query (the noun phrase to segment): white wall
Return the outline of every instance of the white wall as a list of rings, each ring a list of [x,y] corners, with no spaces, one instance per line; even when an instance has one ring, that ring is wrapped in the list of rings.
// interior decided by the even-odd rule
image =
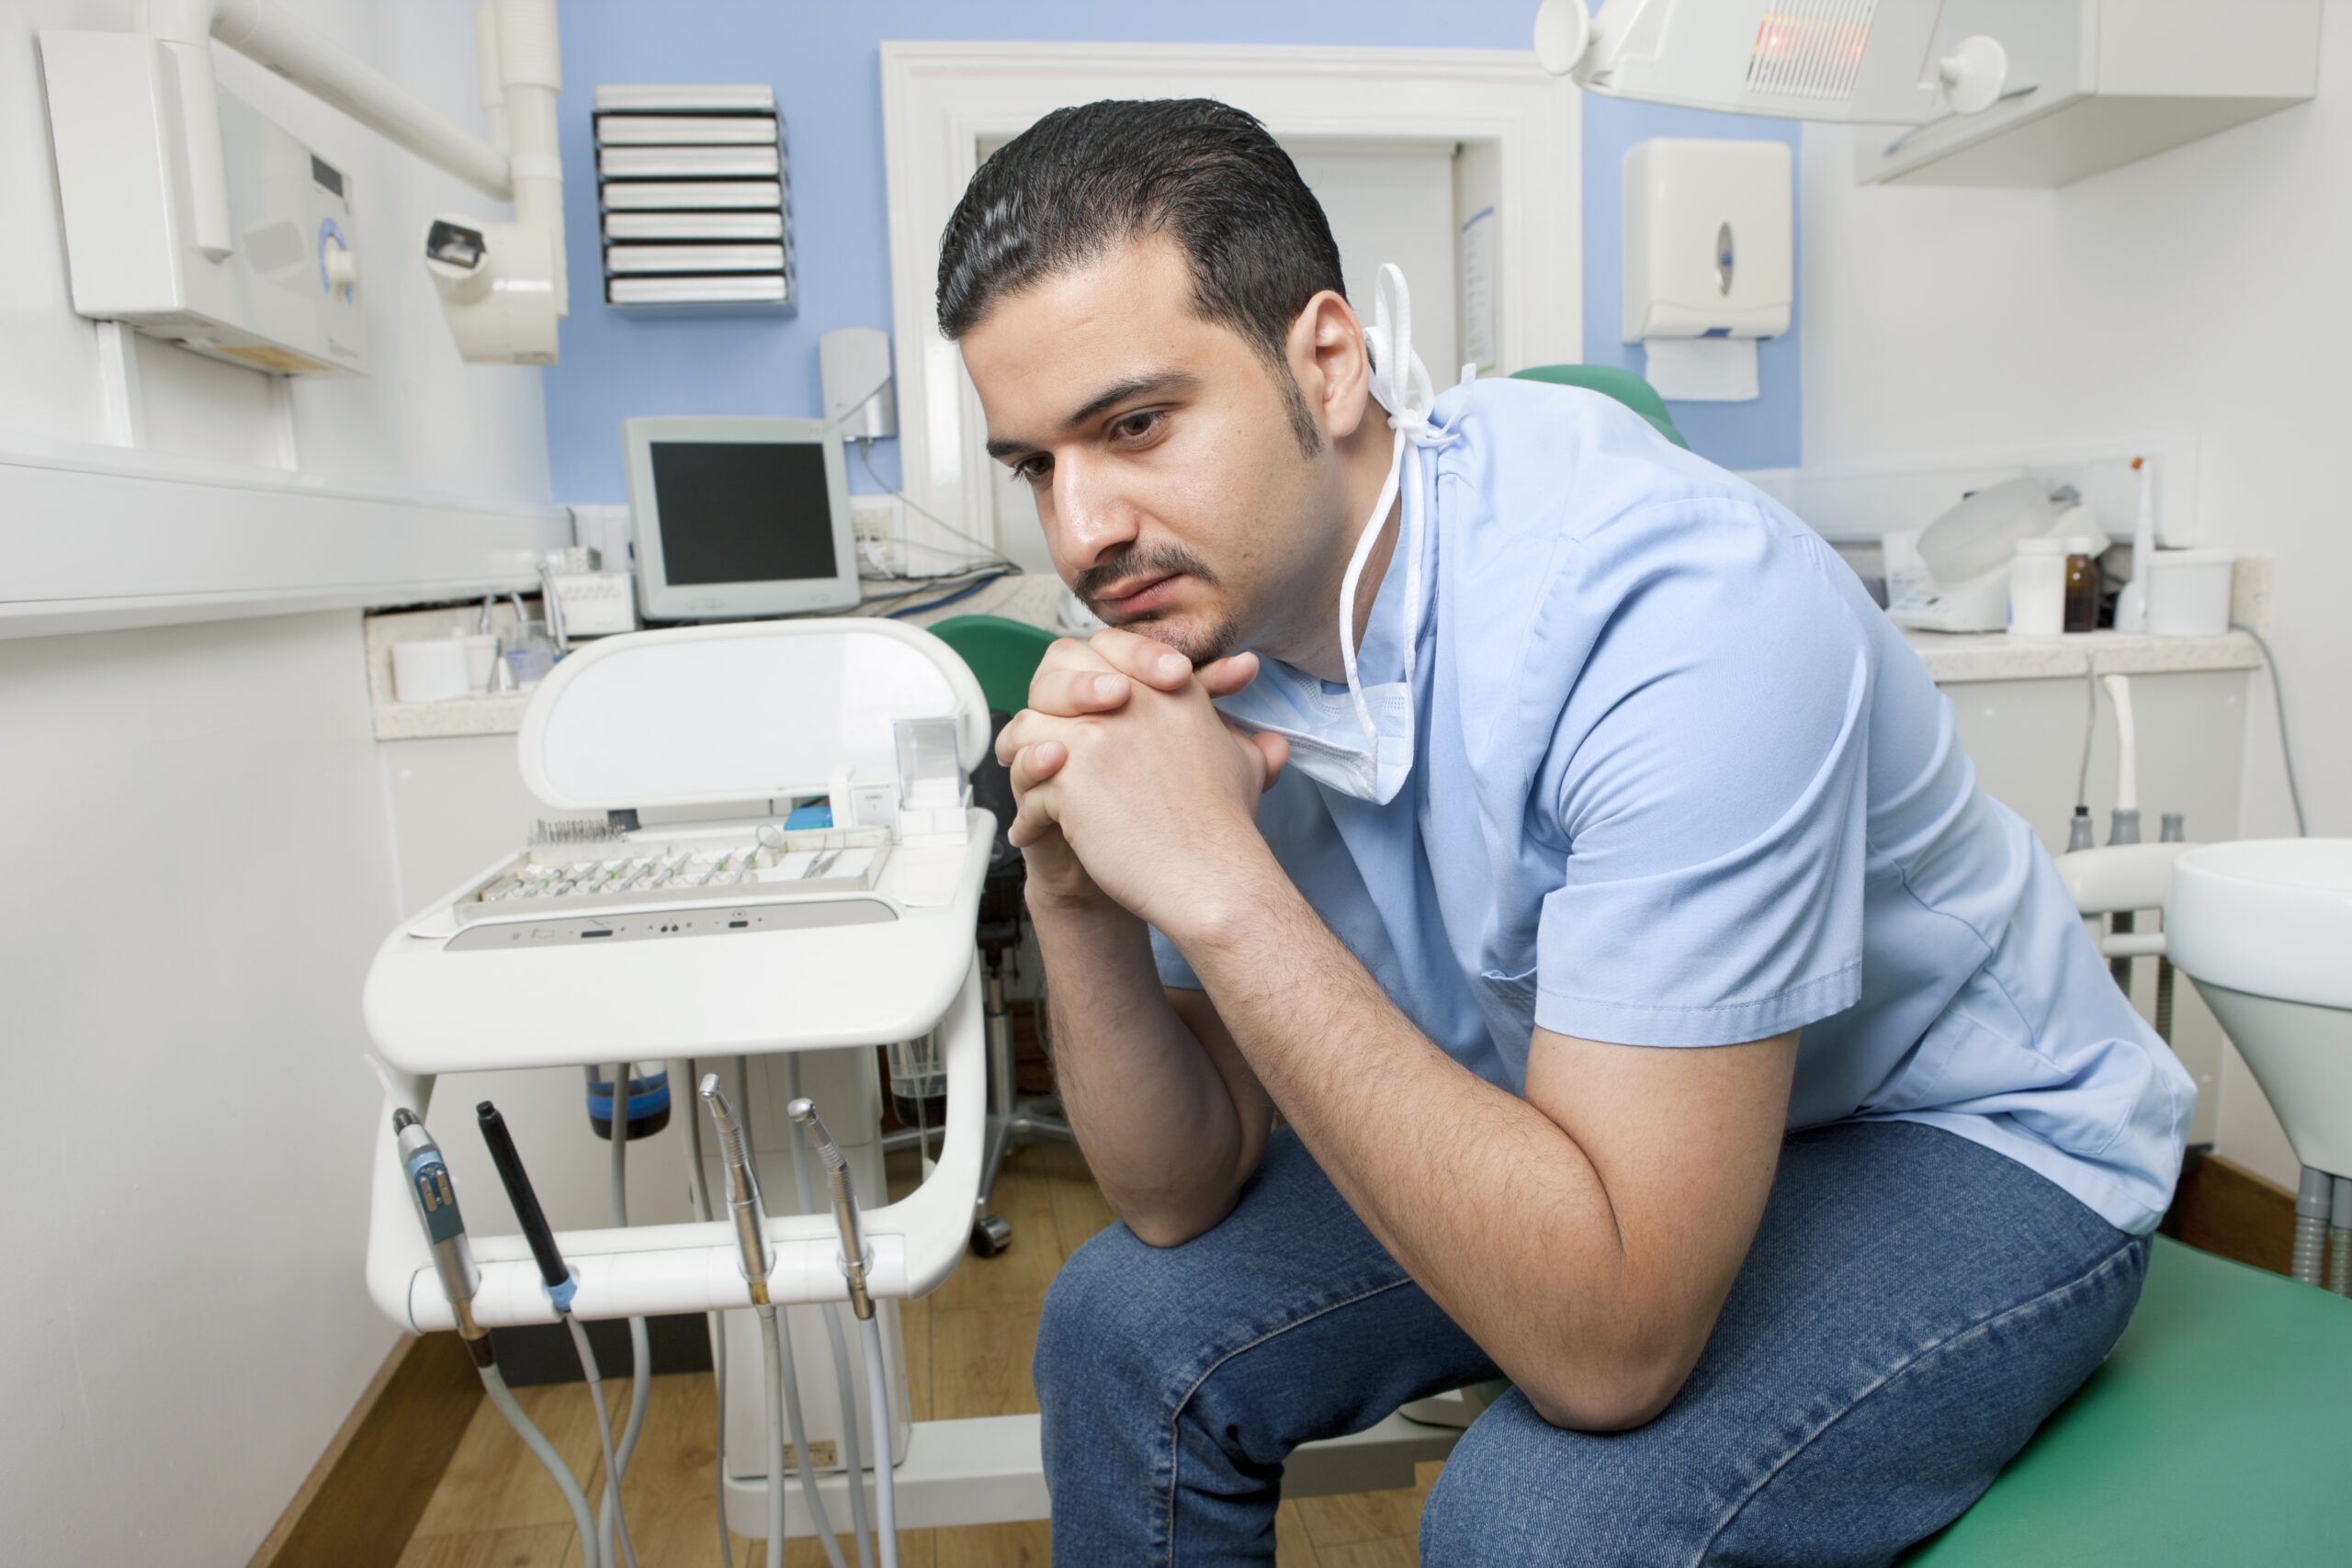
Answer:
[[[0,861],[12,874],[0,910],[0,1071],[18,1106],[0,1147],[0,1184],[17,1195],[0,1277],[0,1559],[74,1567],[147,1561],[223,1568],[248,1561],[396,1337],[365,1298],[361,1264],[378,1089],[361,1060],[360,979],[398,912],[383,775],[370,727],[357,612],[0,641]],[[264,73],[223,55],[220,73],[352,174],[374,297],[372,377],[290,387],[296,453],[304,476],[526,504],[547,500],[544,429],[537,372],[461,367],[410,254],[431,210],[490,206]],[[34,39],[37,28],[126,26],[128,0],[11,0],[0,17],[0,446],[107,440],[99,329],[71,313]],[[304,18],[446,110],[474,124],[470,0],[292,0]],[[139,351],[155,444],[251,463],[277,457],[271,383],[160,347]]]
[[[1801,176],[1805,459],[1808,465],[2088,440],[2193,434],[2199,454],[2198,506],[2204,542],[2276,553],[2272,641],[2283,663],[2299,769],[2312,833],[2352,834],[2352,730],[2340,684],[2352,661],[2352,624],[2340,597],[2352,574],[2352,522],[2344,504],[2344,365],[2352,355],[2352,324],[2336,306],[2352,226],[2343,172],[2352,164],[2352,28],[2327,28],[2316,101],[2053,192],[1854,186],[1849,131],[1808,127]],[[2258,680],[2245,730],[2247,766],[2242,820],[2202,829],[2259,836],[2292,832],[2266,681]],[[2291,1184],[2293,1162],[2258,1090],[2233,1055],[2223,1065],[2219,1150]],[[2052,767],[2074,756],[2068,738],[2052,737]],[[2163,807],[2161,779],[2143,784],[2150,807]]]
[[[10,896],[0,901],[0,968],[6,972],[0,1066],[19,1107],[0,1144],[0,1188],[17,1193],[0,1280],[0,1382],[10,1415],[0,1426],[0,1557],[46,1564],[243,1564],[271,1526],[396,1337],[365,1297],[361,1262],[378,1088],[362,1062],[358,992],[372,949],[396,915],[375,745],[361,692],[357,619],[331,613],[155,630],[0,641],[0,860],[12,867]]]

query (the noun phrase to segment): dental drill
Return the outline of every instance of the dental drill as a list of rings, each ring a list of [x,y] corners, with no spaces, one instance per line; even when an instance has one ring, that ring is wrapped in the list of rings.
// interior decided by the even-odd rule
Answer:
[[[782,1454],[775,1434],[780,1418],[787,1423],[801,1492],[831,1568],[846,1568],[819,1492],[808,1446],[795,1369],[775,1304],[770,1299],[767,1281],[775,1262],[757,1177],[742,1129],[714,1073],[703,1077],[697,1089],[717,1128],[727,1182],[728,1206],[739,1249],[739,1264],[761,1323],[767,1381],[768,1458],[767,1568],[782,1568],[786,1532]]]
[[[852,1306],[860,1322],[865,1347],[869,1401],[878,1450],[875,1466],[876,1535],[882,1568],[899,1568],[895,1520],[895,1487],[888,1441],[889,1424],[888,1387],[879,1325],[866,1281],[872,1258],[865,1244],[847,1162],[807,1097],[791,1100],[786,1114],[815,1139],[829,1174],[835,1219],[842,1244],[842,1265]],[[862,1479],[853,1476],[853,1484],[862,1484]]]
[[[571,1334],[590,1393],[605,1463],[606,1506],[612,1514],[623,1562],[630,1568],[639,1568],[619,1498],[621,1477],[608,1410],[603,1396],[601,1373],[586,1330],[571,1310],[578,1281],[562,1258],[509,1131],[493,1102],[485,1100],[476,1106],[479,1126],[539,1269],[547,1296]],[[582,1546],[583,1557],[595,1557],[592,1536]]]
[[[470,1309],[481,1278],[471,1256],[462,1218],[445,1160],[424,1123],[412,1111],[396,1109],[392,1119],[397,1150],[446,1295],[457,1321],[458,1329],[490,1400],[554,1482],[571,1516],[581,1542],[583,1568],[602,1568],[596,1534],[585,1497],[567,1464],[516,1403],[497,1366],[489,1332],[475,1320]]]

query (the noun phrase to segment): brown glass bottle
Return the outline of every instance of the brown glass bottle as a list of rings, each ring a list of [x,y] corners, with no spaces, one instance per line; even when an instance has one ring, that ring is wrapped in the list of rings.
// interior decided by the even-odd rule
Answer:
[[[2089,540],[2078,538],[2069,540],[2065,569],[2063,630],[2069,633],[2097,630],[2100,584],[2098,559],[2088,553]]]

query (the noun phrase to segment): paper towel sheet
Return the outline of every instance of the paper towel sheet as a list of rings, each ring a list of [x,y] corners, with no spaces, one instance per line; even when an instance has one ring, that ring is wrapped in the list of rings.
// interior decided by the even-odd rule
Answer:
[[[1663,399],[1705,401],[1753,400],[1758,397],[1757,340],[1734,338],[1663,338],[1645,340],[1647,379]]]

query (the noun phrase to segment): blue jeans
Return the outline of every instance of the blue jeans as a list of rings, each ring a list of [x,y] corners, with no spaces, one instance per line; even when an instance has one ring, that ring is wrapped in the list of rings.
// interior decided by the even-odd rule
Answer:
[[[1448,1461],[1421,1517],[1420,1560],[1430,1568],[1540,1564],[1883,1563],[1962,1512],[2109,1351],[2137,1302],[2149,1249],[2021,1165],[1936,1128],[1884,1122],[1830,1126],[1789,1136],[1760,1227],[1702,1356],[1679,1396],[1647,1427],[1617,1435],[1590,1435],[1550,1427],[1512,1390],[1474,1423]],[[1071,1257],[1047,1294],[1034,1370],[1053,1506],[1053,1561],[1069,1568],[1270,1563],[1283,1458],[1300,1442],[1365,1428],[1409,1400],[1498,1375],[1493,1362],[1406,1275],[1352,1213],[1293,1134],[1278,1131],[1234,1213],[1185,1246],[1155,1250],[1114,1224]]]

